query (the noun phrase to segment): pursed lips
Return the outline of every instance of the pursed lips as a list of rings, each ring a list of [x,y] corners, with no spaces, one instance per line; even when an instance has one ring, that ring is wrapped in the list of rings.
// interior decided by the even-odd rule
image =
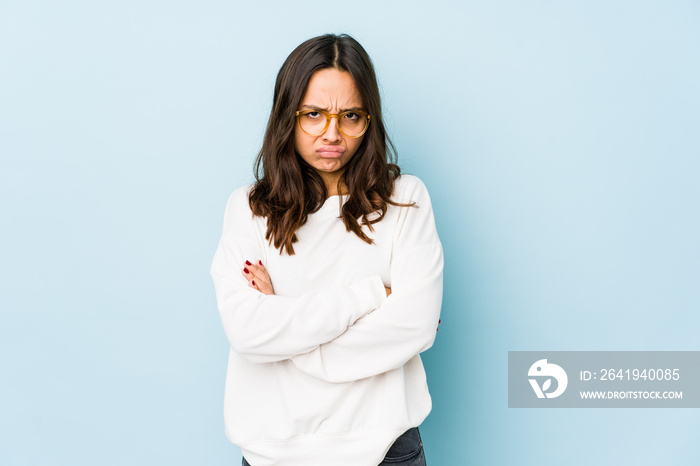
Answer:
[[[323,146],[317,149],[317,153],[322,157],[327,158],[337,158],[343,155],[345,149],[339,146]]]

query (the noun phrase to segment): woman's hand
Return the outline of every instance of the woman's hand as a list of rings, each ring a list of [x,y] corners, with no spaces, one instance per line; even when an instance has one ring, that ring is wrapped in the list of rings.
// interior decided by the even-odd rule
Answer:
[[[258,260],[256,264],[254,264],[247,260],[242,271],[243,276],[248,280],[249,286],[267,295],[275,295],[274,290],[268,272],[260,260]]]

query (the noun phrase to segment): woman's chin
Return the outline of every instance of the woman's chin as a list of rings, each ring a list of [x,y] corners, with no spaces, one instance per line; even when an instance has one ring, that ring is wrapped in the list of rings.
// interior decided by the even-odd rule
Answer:
[[[336,159],[326,159],[322,160],[315,164],[315,169],[320,172],[333,173],[341,169],[343,165],[340,160]]]

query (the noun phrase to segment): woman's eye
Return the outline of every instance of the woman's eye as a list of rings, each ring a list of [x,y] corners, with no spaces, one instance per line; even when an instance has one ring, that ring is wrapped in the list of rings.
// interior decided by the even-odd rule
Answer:
[[[321,113],[316,111],[313,111],[306,113],[305,116],[311,119],[315,119],[320,117]]]
[[[356,113],[352,112],[345,114],[344,117],[345,119],[353,121],[358,120],[360,117],[360,115]]]

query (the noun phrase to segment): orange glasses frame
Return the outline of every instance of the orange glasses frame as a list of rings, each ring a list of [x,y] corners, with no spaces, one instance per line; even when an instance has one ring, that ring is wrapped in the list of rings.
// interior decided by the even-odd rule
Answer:
[[[365,133],[369,126],[371,116],[365,112],[354,110],[344,112],[337,114],[332,114],[326,111],[319,109],[310,109],[306,110],[296,111],[296,118],[300,129],[305,133],[311,136],[320,136],[326,132],[330,124],[331,118],[335,116],[338,120],[338,123],[343,116],[351,113],[355,113],[363,116],[367,119],[364,130],[360,134],[352,136],[345,133],[342,129],[340,123],[338,126],[339,131],[346,137],[355,138],[361,137]],[[300,117],[312,112],[316,112],[324,114],[326,118],[326,123],[322,131],[316,134],[309,133],[302,128]]]

